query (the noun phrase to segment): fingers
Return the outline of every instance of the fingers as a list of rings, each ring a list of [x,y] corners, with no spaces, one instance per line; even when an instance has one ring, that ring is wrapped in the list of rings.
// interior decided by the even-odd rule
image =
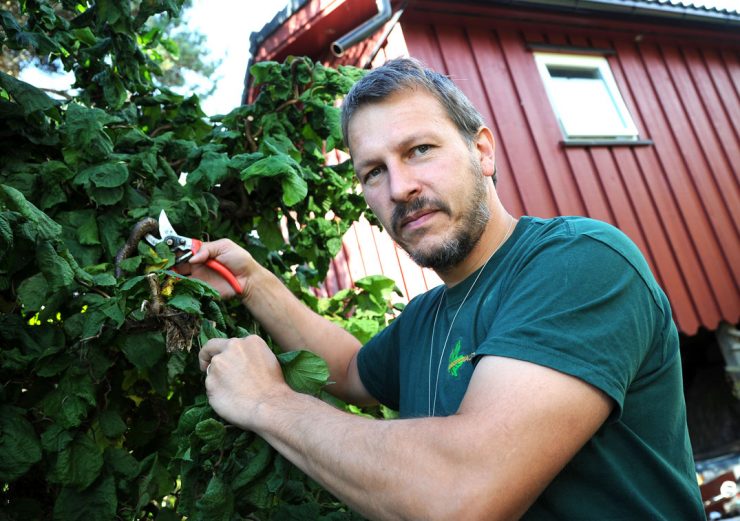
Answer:
[[[199,364],[200,370],[204,372],[207,371],[213,357],[225,350],[228,346],[230,339],[219,338],[215,338],[210,340],[203,346],[199,352]]]
[[[201,248],[187,261],[192,264],[201,264],[206,262],[210,257],[215,259],[234,248],[240,248],[234,242],[228,239],[220,239],[212,242],[203,242]]]

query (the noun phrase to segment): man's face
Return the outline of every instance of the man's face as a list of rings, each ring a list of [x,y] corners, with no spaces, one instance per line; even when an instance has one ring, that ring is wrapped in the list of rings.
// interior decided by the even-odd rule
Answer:
[[[476,147],[469,146],[435,97],[423,89],[401,91],[381,102],[364,106],[356,112],[349,124],[349,143],[354,165],[368,204],[391,236],[419,265],[442,271],[451,268],[463,260],[474,247],[484,230],[489,218],[487,198],[490,181],[483,174]]]

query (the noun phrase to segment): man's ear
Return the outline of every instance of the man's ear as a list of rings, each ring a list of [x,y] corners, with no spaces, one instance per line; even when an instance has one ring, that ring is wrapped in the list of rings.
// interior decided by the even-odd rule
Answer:
[[[486,127],[481,127],[478,132],[475,143],[476,149],[484,176],[490,177],[495,174],[495,140],[490,129]]]

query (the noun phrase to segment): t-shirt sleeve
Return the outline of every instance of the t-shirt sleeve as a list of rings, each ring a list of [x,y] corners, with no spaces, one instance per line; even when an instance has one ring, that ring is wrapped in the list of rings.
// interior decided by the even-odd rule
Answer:
[[[534,363],[577,377],[600,389],[614,400],[617,405],[611,419],[620,417],[626,390],[638,372],[641,363],[654,341],[656,319],[661,313],[643,276],[625,256],[625,252],[614,249],[606,242],[575,233],[555,236],[534,248],[513,274],[503,290],[500,303],[487,336],[477,350],[477,354],[504,356]],[[635,246],[633,254],[640,256],[639,252]]]
[[[399,349],[398,331],[400,319],[396,319],[361,348],[357,361],[360,378],[367,391],[377,400],[391,409],[398,410],[400,403],[399,360]]]

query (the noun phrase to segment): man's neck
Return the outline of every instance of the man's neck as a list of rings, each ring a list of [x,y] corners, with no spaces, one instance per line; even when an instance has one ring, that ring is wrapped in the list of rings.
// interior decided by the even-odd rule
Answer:
[[[517,220],[502,208],[497,215],[491,217],[487,226],[474,248],[464,260],[447,270],[437,270],[436,272],[447,287],[453,287],[462,281],[485,264],[503,245],[512,233]]]

